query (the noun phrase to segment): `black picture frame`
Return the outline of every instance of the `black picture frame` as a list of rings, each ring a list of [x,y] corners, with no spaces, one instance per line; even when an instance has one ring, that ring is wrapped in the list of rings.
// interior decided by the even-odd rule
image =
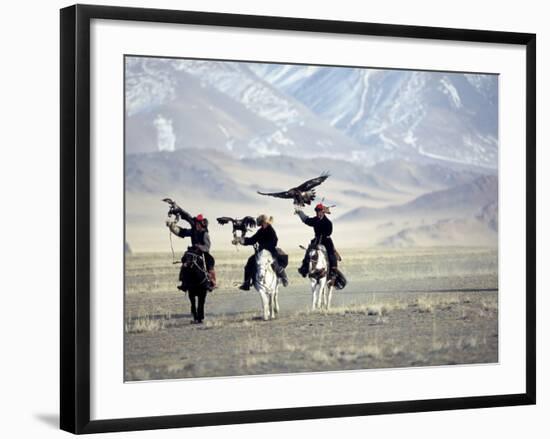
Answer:
[[[536,237],[535,172],[536,150],[536,34],[352,22],[184,11],[80,5],[75,5],[60,10],[60,66],[61,198],[60,347],[60,428],[75,434],[262,422],[413,412],[417,412],[535,404],[536,398]],[[527,149],[526,269],[526,356],[525,393],[501,395],[309,407],[132,418],[91,420],[90,413],[90,179],[90,22],[94,19],[188,24],[278,30],[289,30],[314,33],[346,34],[521,45],[526,47],[526,145]]]

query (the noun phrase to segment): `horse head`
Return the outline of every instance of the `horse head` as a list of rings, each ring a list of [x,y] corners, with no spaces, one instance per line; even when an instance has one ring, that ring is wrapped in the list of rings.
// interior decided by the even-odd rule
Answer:
[[[190,247],[185,253],[182,259],[182,269],[184,269],[185,275],[189,284],[195,286],[201,286],[206,284],[208,280],[208,276],[203,255],[199,253]]]
[[[275,318],[279,308],[277,296],[278,294],[278,283],[277,276],[272,265],[274,260],[270,251],[266,250],[259,251],[256,249],[255,257],[256,271],[254,278],[254,286],[260,295],[262,301],[263,319],[267,320]]]
[[[318,279],[327,275],[327,266],[328,268],[325,246],[317,245],[308,250],[309,254],[309,264],[308,277]]]
[[[255,257],[257,273],[258,279],[261,284],[265,283],[265,281],[267,274],[272,268],[273,258],[270,252],[266,250],[256,251]]]

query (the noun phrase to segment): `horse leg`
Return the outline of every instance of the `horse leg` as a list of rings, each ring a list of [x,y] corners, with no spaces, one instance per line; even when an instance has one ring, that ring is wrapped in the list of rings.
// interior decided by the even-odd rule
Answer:
[[[274,300],[274,311],[278,316],[279,311],[279,307],[278,296],[279,286],[277,285],[275,289]]]
[[[316,290],[317,286],[314,280],[312,278],[311,282],[312,298],[312,311],[315,310],[316,302]]]
[[[328,284],[328,292],[327,305],[327,310],[330,308],[333,291],[334,285],[333,287],[332,282],[329,286]]]
[[[197,296],[198,300],[197,320],[201,323],[204,319],[204,307],[207,294],[207,290],[204,290],[199,292]]]
[[[274,303],[274,298],[275,300],[274,293],[273,291],[270,295],[269,293],[269,317],[270,319],[274,319],[275,315],[274,308],[275,308]]]
[[[318,309],[322,309],[323,305],[323,295],[324,285],[323,280],[320,280],[317,285],[318,294],[317,295],[317,307]]]
[[[261,297],[263,314],[263,320],[268,320],[269,318],[269,299],[266,292],[265,292],[263,288],[259,291]]]
[[[323,309],[325,304],[325,286],[326,284],[323,277],[319,282],[319,309]]]
[[[195,294],[191,292],[188,292],[188,296],[191,303],[191,312],[194,321],[197,321],[197,312],[195,300]]]

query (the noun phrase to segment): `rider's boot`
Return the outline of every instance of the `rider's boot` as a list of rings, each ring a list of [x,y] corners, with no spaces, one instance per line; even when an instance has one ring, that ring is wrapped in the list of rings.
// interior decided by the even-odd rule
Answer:
[[[280,267],[277,272],[277,275],[281,280],[284,287],[287,287],[289,282],[288,281],[288,277],[284,268]]]
[[[248,274],[249,273],[245,273],[245,276],[243,284],[240,285],[239,288],[240,289],[245,291],[249,291],[250,290],[251,278]]]

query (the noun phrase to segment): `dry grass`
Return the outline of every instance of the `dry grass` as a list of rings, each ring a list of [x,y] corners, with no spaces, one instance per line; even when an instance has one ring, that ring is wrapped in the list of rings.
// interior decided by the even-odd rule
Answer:
[[[132,319],[127,319],[125,326],[125,332],[131,334],[136,334],[148,332],[154,332],[159,331],[165,329],[167,320],[162,319],[152,318],[148,316]]]
[[[385,316],[394,311],[406,309],[408,305],[406,301],[388,301],[386,302],[380,302],[369,304],[352,304],[334,307],[332,307],[328,310],[317,310],[313,311],[309,310],[298,313],[300,314],[306,314],[319,313],[323,315],[341,315],[354,314],[372,316]]]
[[[310,311],[309,284],[290,269],[291,286],[280,291],[281,313],[278,319],[266,323],[260,320],[260,301],[256,292],[244,293],[222,287],[208,296],[204,325],[190,325],[189,300],[174,288],[177,270],[166,266],[165,258],[133,257],[127,266],[126,317],[126,377],[131,380],[246,375],[456,364],[468,364],[498,361],[498,279],[494,268],[495,254],[466,250],[428,250],[413,252],[373,252],[362,255],[346,255],[344,270],[350,282],[343,292],[335,292],[331,310]],[[224,278],[242,276],[242,264],[218,256],[217,263]],[[463,292],[444,292],[461,288]]]

